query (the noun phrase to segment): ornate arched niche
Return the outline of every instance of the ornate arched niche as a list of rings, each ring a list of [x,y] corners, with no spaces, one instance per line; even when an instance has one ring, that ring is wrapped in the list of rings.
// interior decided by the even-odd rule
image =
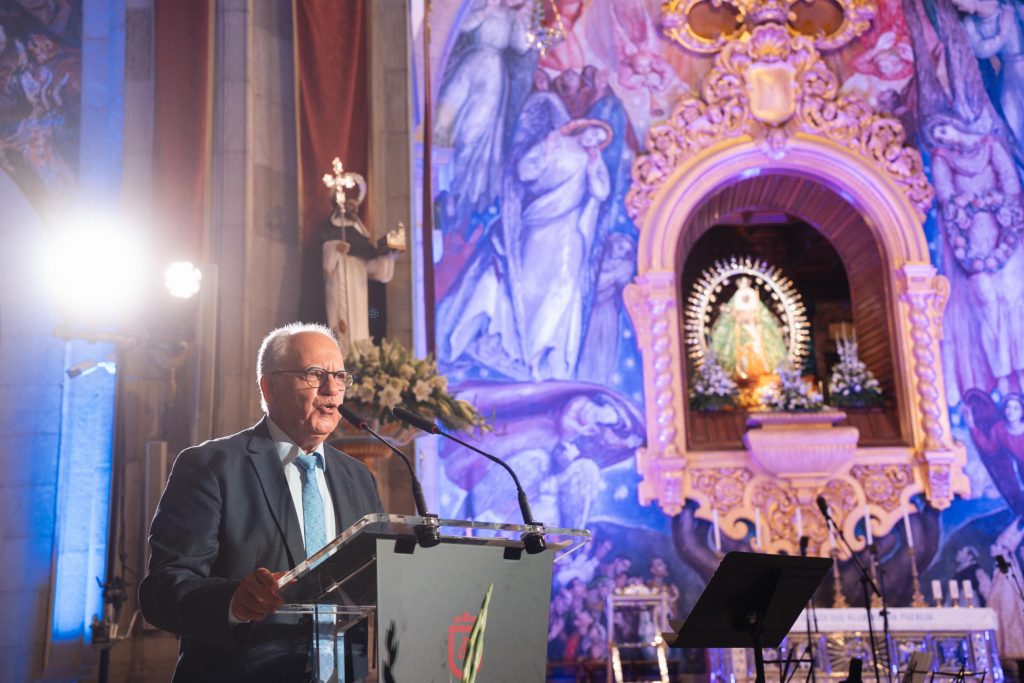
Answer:
[[[882,435],[871,433],[870,425],[861,420],[861,443],[891,446],[912,444],[912,429],[907,421],[900,421],[900,388],[894,380],[893,321],[883,303],[886,298],[886,263],[880,246],[859,212],[844,198],[826,186],[807,178],[773,173],[762,173],[732,183],[704,199],[683,225],[677,254],[682,286],[680,297],[685,300],[690,292],[689,284],[700,267],[695,267],[694,257],[709,240],[720,241],[720,231],[727,225],[750,221],[758,215],[768,216],[775,222],[803,224],[823,243],[822,265],[815,269],[814,278],[841,280],[850,305],[849,317],[857,334],[860,357],[881,383],[884,394],[895,399],[893,406],[877,417],[877,421],[894,423],[894,427],[882,430]],[[745,414],[725,413],[710,418],[739,448]],[[747,254],[750,247],[737,247],[734,239],[714,249],[715,259],[725,259],[731,254]],[[785,224],[783,230],[773,232],[768,249],[777,254],[785,250],[785,237],[794,226]],[[696,417],[692,411],[688,413],[688,442],[691,449],[708,448],[696,442],[692,428]],[[812,279],[805,275],[798,288],[805,299],[814,296]],[[781,266],[782,260],[767,258],[772,265]],[[786,276],[795,277],[795,273],[786,269]],[[758,252],[757,257],[768,257],[764,252]],[[689,370],[684,362],[684,379]]]
[[[765,551],[796,550],[795,513],[799,506],[814,551],[828,538],[813,503],[816,495],[824,492],[847,536],[863,546],[853,531],[869,508],[876,533],[887,533],[899,519],[910,497],[923,492],[932,507],[947,508],[955,494],[969,495],[964,448],[951,437],[940,362],[939,341],[948,284],[930,263],[922,222],[933,197],[918,153],[905,145],[901,123],[871,110],[866,101],[838,94],[839,81],[821,60],[818,50],[837,47],[828,36],[806,37],[786,24],[783,0],[744,0],[746,25],[728,42],[703,51],[720,50],[701,88],[702,96],[680,99],[668,121],[651,128],[646,139],[649,153],[636,160],[627,204],[640,230],[637,277],[623,293],[643,357],[647,443],[637,451],[641,503],[656,503],[669,515],[679,514],[688,499],[697,502],[697,517],[710,521],[715,510],[723,533],[737,539],[747,535],[756,510],[763,510]],[[883,448],[856,447],[841,464],[783,473],[765,470],[744,450],[711,452],[689,450],[686,436],[683,328],[683,302],[679,286],[684,256],[705,222],[700,217],[728,189],[756,176],[789,176],[841,197],[860,217],[848,223],[848,240],[875,244],[882,264],[877,304],[887,322],[895,392],[907,445]],[[863,10],[870,2],[846,0],[842,4]],[[829,220],[806,219],[825,230]],[[794,444],[793,458],[800,462],[800,444]],[[699,3],[680,0],[679,7],[692,7]]]

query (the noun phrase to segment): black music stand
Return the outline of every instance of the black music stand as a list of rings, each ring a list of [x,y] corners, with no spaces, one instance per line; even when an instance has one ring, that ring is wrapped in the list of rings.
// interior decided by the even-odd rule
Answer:
[[[724,558],[685,622],[670,621],[675,632],[663,635],[669,647],[728,648],[753,646],[755,659],[757,683],[765,683],[763,647],[776,648],[788,633],[833,564],[833,559],[735,552],[730,552]]]

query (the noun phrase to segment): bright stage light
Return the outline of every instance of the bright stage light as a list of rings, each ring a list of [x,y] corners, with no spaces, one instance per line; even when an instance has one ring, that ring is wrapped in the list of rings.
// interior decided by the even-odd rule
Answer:
[[[41,254],[40,272],[58,308],[71,320],[84,323],[117,324],[140,305],[146,295],[146,250],[136,231],[128,230],[96,219],[83,221],[53,233]]]
[[[189,299],[200,291],[202,274],[199,268],[190,262],[184,261],[173,262],[166,270],[164,282],[167,289],[174,298]]]

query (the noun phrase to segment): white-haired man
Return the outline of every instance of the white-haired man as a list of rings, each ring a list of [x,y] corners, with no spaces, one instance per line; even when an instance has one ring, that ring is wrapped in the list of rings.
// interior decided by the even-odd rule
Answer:
[[[182,638],[174,681],[303,681],[308,679],[310,622],[295,623],[273,616],[282,603],[275,580],[365,514],[383,511],[374,479],[366,466],[324,443],[337,426],[345,391],[352,383],[333,333],[324,326],[297,323],[274,330],[264,339],[257,358],[257,374],[265,417],[252,428],[184,450],[176,460],[152,524],[150,542],[152,553],[148,574],[140,585],[140,606],[148,621]],[[365,667],[365,649],[350,655],[348,666]]]

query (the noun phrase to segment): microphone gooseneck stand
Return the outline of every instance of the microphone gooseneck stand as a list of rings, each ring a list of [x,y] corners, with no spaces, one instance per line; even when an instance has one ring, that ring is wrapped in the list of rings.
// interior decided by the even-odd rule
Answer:
[[[871,577],[867,569],[853,550],[839,526],[835,523],[828,510],[828,505],[823,496],[818,496],[817,501],[818,506],[827,523],[834,531],[847,550],[859,573],[863,590],[865,607],[866,611],[874,674],[876,683],[881,683],[879,674],[878,651],[871,610],[871,596],[873,592],[881,597],[881,592]],[[891,677],[887,675],[887,681],[891,683]],[[886,671],[890,670],[886,665]]]
[[[893,671],[893,662],[890,644],[890,635],[889,613],[886,595],[884,570],[879,560],[879,555],[877,544],[873,543],[868,546],[877,570],[878,581],[877,592],[880,598],[882,607],[880,612],[883,620],[883,641],[886,659],[887,680],[891,683]]]
[[[518,501],[524,524],[532,530],[523,534],[522,539],[527,554],[537,554],[542,552],[547,548],[543,533],[543,525],[534,520],[526,494],[517,475],[509,465],[500,459],[456,437],[441,430],[434,422],[401,407],[396,407],[391,411],[394,416],[405,423],[430,434],[440,435],[461,445],[483,456],[499,465],[509,473],[515,484],[517,491]]]
[[[806,679],[812,683],[816,683],[816,678],[814,648],[814,635],[817,629],[812,629],[812,617],[815,611],[814,597],[813,593],[807,604],[806,615],[807,647],[807,654],[809,662],[808,678]],[[808,536],[801,536],[799,540],[800,553],[801,557],[807,557],[809,538]],[[816,614],[814,618],[816,623]]]
[[[425,519],[425,523],[416,526],[414,532],[420,546],[426,548],[436,546],[441,542],[437,515],[430,513],[426,504],[422,486],[409,460],[404,453],[367,425],[366,421],[341,404],[338,409],[343,418],[357,428],[370,434],[402,459],[408,468],[412,484],[412,491],[417,514]]]

